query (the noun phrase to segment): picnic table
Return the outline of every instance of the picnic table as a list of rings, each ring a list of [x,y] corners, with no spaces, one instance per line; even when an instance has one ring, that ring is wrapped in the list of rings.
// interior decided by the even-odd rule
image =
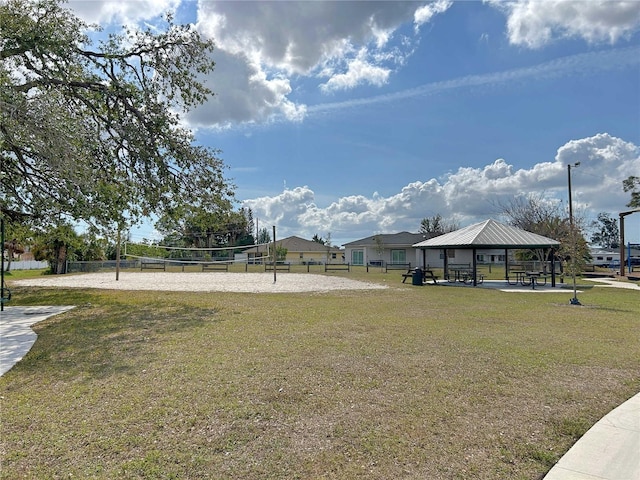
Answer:
[[[464,265],[459,266],[450,266],[448,269],[449,273],[446,279],[450,282],[458,282],[468,284],[472,284],[474,281],[474,270],[470,266]],[[478,273],[476,271],[476,284],[482,284],[484,280],[484,274]]]
[[[474,272],[470,271],[464,274],[463,273],[462,279],[461,281],[466,284],[470,284],[473,283],[473,273]],[[476,275],[476,284],[482,284],[484,280],[484,274],[478,273]]]
[[[457,281],[461,282],[465,282],[468,277],[472,275],[472,273],[469,267],[449,267],[448,271],[453,272],[453,280],[451,280],[451,274],[447,280],[455,282]]]
[[[513,270],[509,272],[515,275],[516,279],[515,278],[515,282],[512,283],[509,277],[507,277],[507,282],[511,285],[516,285],[520,282],[523,286],[527,280],[526,277],[526,271],[524,270]]]
[[[546,285],[547,279],[547,275],[545,272],[537,271],[527,271],[521,282],[523,286],[527,286],[530,284],[533,290],[537,286],[535,285],[542,286]],[[543,279],[545,283],[540,283],[541,279]]]
[[[546,285],[548,274],[548,272],[540,271],[512,270],[510,273],[515,275],[515,280],[513,283],[509,276],[506,281],[511,285],[516,285],[520,284],[523,286],[531,286],[533,290],[537,286],[542,286]]]
[[[417,267],[413,269],[408,269],[407,272],[402,274],[403,279],[402,283],[406,282],[407,278],[413,278],[413,276],[418,269],[422,271],[422,283],[426,283],[428,279],[432,280],[433,284],[437,285],[438,276],[436,276],[432,270],[428,269],[424,269]]]

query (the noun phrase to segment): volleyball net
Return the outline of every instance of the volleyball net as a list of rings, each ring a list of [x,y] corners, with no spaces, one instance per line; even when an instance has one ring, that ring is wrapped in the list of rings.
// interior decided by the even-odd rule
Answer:
[[[272,243],[267,243],[227,247],[178,247],[164,245],[125,243],[123,254],[124,258],[139,260],[143,262],[158,262],[173,263],[182,265],[189,264],[197,265],[226,264],[262,264],[268,262],[272,259],[271,255]]]

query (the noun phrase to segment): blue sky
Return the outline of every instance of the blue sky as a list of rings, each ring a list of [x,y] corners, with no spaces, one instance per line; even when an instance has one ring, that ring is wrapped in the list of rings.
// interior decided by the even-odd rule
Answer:
[[[588,224],[602,211],[617,217],[631,197],[622,191],[622,179],[640,174],[640,2],[591,1],[435,2],[190,2],[175,0],[123,2],[75,1],[68,4],[84,19],[104,25],[153,25],[164,10],[175,11],[178,22],[191,23],[204,35],[215,40],[216,71],[205,81],[217,95],[184,117],[201,144],[219,148],[237,192],[238,204],[252,209],[261,227],[276,225],[279,237],[295,235],[310,239],[315,233],[339,245],[376,233],[417,232],[422,218],[438,214],[463,226],[490,218],[500,219],[500,205],[519,195],[535,194],[567,206],[567,164],[582,163],[572,171],[574,210]],[[640,243],[640,213],[626,217],[626,240]],[[133,239],[154,237],[151,225],[133,231]]]

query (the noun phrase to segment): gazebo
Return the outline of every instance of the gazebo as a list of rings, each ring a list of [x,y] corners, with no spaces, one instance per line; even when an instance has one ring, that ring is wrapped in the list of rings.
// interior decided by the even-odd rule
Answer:
[[[505,280],[509,275],[509,268],[508,251],[518,249],[556,248],[560,245],[558,241],[514,227],[505,225],[494,220],[490,219],[479,223],[414,244],[413,247],[422,249],[425,258],[427,249],[464,249],[473,251],[472,259],[473,286],[477,286],[477,270],[476,251],[480,249],[505,249]],[[551,254],[551,273],[552,287],[556,286],[554,255]],[[445,274],[448,270],[448,261],[446,253],[444,259],[444,266]]]

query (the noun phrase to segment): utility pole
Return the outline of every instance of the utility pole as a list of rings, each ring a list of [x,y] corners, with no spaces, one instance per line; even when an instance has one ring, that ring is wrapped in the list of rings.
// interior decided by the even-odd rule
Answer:
[[[573,290],[574,294],[572,299],[570,300],[570,304],[575,305],[581,305],[577,297],[576,274],[576,258],[577,253],[576,244],[576,239],[573,215],[572,198],[571,175],[571,169],[572,165],[567,165],[568,171],[568,190],[569,212],[571,239],[571,250],[572,268]],[[579,166],[581,162],[576,162],[573,166],[574,168]]]

